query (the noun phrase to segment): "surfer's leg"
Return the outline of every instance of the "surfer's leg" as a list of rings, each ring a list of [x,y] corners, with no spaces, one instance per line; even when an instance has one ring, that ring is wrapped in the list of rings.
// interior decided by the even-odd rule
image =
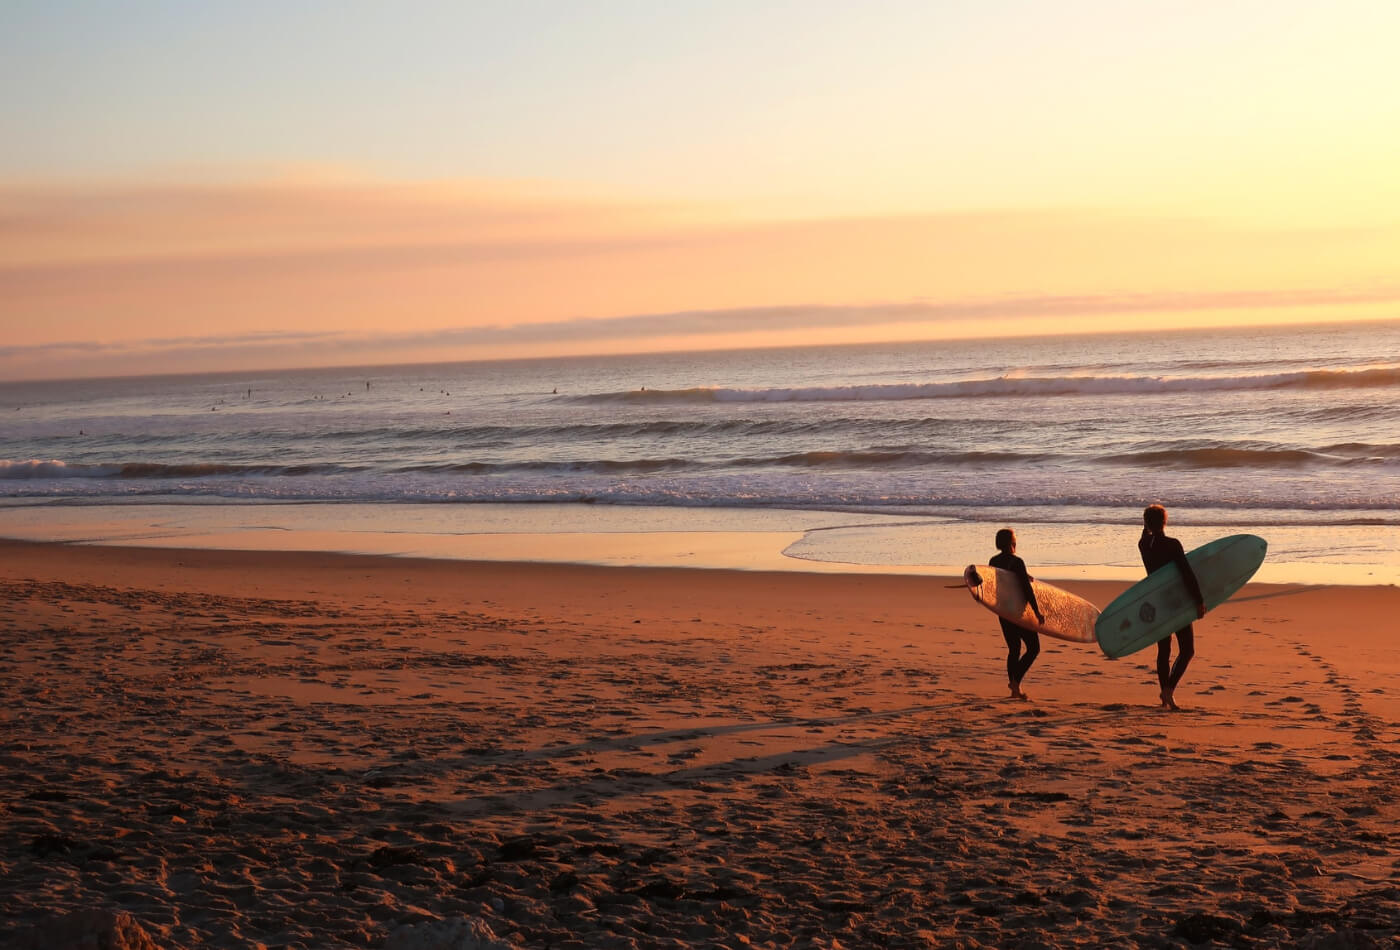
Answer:
[[[1007,646],[1007,671],[1010,694],[1012,698],[1025,698],[1019,687],[1021,673],[1020,668],[1023,637],[1025,633],[1023,629],[1007,620],[1001,618],[1002,633]]]
[[[1019,684],[1031,667],[1038,656],[1040,651],[1039,634],[1034,631],[1026,631],[1021,634],[1021,640],[1025,642],[1026,649],[1018,664],[1015,679]]]
[[[1006,665],[1009,680],[1013,681],[1017,679],[1016,672],[1020,657],[1022,644],[1021,637],[1016,633],[1003,629],[1003,635],[1007,648],[1007,658]]]
[[[1019,640],[1024,642],[1026,648],[1024,653],[1016,664],[1012,676],[1011,688],[1012,694],[1015,698],[1025,700],[1029,698],[1021,688],[1021,682],[1036,658],[1040,652],[1039,635],[1034,631],[1022,630],[1019,635]]]
[[[1008,684],[1013,698],[1019,695],[1017,670],[1021,651],[1022,642],[1017,628],[1002,619],[1002,630],[1007,649],[1007,655],[1006,666],[1008,678]]]
[[[1194,633],[1193,626],[1189,625],[1176,633],[1179,650],[1178,656],[1172,667],[1167,683],[1170,690],[1174,690],[1180,681],[1194,655]]]
[[[1174,712],[1181,708],[1174,702],[1174,692],[1194,655],[1194,632],[1192,626],[1189,625],[1176,633],[1179,650],[1177,660],[1172,666],[1163,686],[1162,695],[1163,705]],[[1164,667],[1161,660],[1160,643],[1159,645],[1159,680],[1162,676]],[[1169,642],[1169,638],[1162,642]]]
[[[1156,671],[1159,682],[1160,694],[1163,706],[1168,705],[1168,684],[1171,666],[1171,647],[1172,637],[1169,635],[1158,641],[1157,646]]]

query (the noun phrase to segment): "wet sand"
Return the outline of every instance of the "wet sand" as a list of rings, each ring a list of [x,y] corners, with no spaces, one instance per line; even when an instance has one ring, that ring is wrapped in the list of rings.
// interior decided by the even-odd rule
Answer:
[[[804,947],[1395,946],[1400,940],[1400,660],[1396,587],[1250,586],[1197,625],[1197,654],[1170,714],[1158,706],[1152,651],[1109,662],[1094,647],[1049,640],[1025,683],[1030,702],[1005,699],[1004,647],[994,618],[946,578],[478,563],[311,554],[131,549],[0,542],[0,946],[54,946],[62,933],[119,932],[121,945],[166,947]],[[1062,585],[1103,606],[1126,584],[1081,581]]]

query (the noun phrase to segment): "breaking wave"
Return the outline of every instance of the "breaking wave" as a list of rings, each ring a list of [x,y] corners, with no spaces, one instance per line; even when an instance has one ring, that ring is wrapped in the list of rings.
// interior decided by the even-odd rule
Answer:
[[[690,404],[723,403],[892,401],[926,399],[1131,395],[1262,390],[1304,390],[1400,387],[1400,365],[1350,370],[1315,370],[1253,375],[1175,377],[1171,376],[1085,375],[1038,377],[1003,376],[947,382],[752,389],[697,387],[675,390],[643,389],[575,397],[575,401],[587,403],[667,403]]]

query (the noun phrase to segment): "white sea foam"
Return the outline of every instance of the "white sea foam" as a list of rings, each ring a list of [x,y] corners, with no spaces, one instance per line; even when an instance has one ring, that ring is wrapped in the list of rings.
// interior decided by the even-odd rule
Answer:
[[[1138,395],[1266,390],[1400,387],[1400,365],[1349,370],[1318,370],[1240,375],[1175,376],[1097,375],[1038,376],[1015,374],[942,382],[739,389],[722,387],[697,387],[677,390],[641,389],[577,397],[583,402],[674,403],[754,403],[902,401],[906,400],[1074,396]]]
[[[0,479],[5,480],[65,479],[76,478],[107,477],[120,471],[120,465],[71,465],[59,459],[30,459],[20,461],[0,460]]]

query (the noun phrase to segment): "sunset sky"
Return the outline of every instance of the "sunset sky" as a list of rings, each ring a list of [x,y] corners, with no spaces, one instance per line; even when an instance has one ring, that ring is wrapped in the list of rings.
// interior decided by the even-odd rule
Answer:
[[[88,2],[10,0],[0,10],[0,379],[1206,325],[1400,317],[1400,5],[1389,0],[930,2],[611,0],[572,2]]]

